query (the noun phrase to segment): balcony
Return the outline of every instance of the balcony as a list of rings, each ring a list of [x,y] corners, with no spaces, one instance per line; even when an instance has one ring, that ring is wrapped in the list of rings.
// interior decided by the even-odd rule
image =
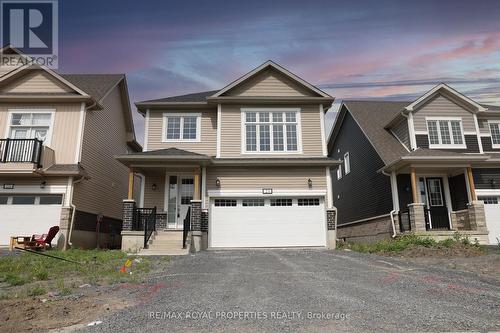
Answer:
[[[8,139],[0,139],[0,164],[5,163],[12,163],[16,164],[21,163],[28,163],[33,164],[37,168],[42,168],[42,152],[44,149],[43,145],[43,141],[36,139]]]

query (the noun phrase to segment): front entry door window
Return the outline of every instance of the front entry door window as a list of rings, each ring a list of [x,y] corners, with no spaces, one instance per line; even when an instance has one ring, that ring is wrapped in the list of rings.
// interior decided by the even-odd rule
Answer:
[[[187,212],[194,194],[194,178],[191,176],[169,176],[168,206],[167,209],[167,228],[182,229],[184,220],[187,214]]]
[[[443,192],[443,187],[442,178],[426,178],[427,186],[428,206],[430,218],[430,224],[432,227],[432,229],[449,229],[449,224],[448,211],[445,202]]]

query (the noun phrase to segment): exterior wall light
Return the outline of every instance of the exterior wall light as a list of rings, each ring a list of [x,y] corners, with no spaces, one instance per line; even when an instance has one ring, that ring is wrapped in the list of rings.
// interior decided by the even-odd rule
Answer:
[[[156,191],[157,187],[157,186],[154,182],[152,185],[152,190],[155,191]]]
[[[47,183],[48,182],[44,180],[44,182],[43,180],[40,184],[40,188],[43,189],[46,187]]]
[[[312,188],[313,184],[312,180],[309,178],[308,181],[308,187],[311,188]]]
[[[217,187],[220,187],[221,183],[220,179],[217,177],[215,182]]]

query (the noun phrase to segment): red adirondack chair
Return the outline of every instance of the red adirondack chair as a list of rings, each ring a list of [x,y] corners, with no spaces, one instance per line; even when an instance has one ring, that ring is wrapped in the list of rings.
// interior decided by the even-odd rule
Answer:
[[[49,231],[47,234],[37,235],[33,235],[31,241],[32,246],[38,249],[46,249],[47,247],[51,248],[51,242],[54,238],[60,229],[59,226],[54,226],[49,229]]]

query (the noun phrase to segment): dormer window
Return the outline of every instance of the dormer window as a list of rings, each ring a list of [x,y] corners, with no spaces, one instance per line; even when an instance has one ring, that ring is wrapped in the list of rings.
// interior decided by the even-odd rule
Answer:
[[[461,118],[440,118],[428,117],[426,118],[429,141],[429,148],[466,148]]]

